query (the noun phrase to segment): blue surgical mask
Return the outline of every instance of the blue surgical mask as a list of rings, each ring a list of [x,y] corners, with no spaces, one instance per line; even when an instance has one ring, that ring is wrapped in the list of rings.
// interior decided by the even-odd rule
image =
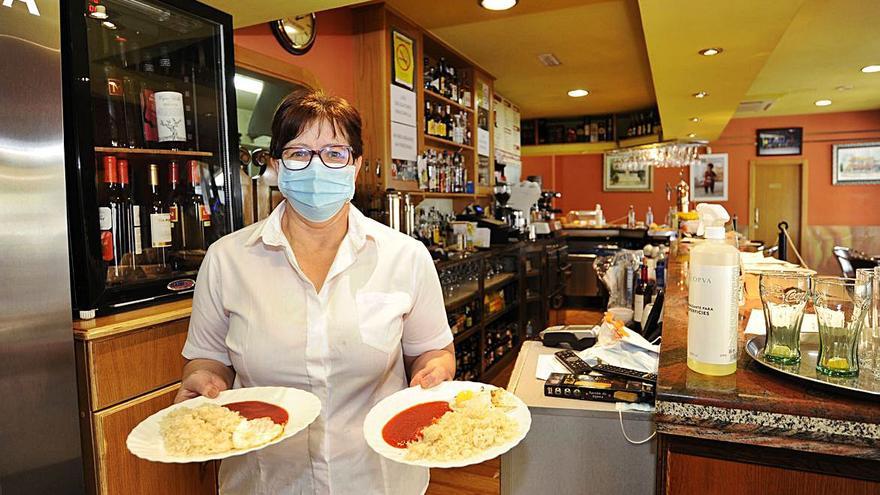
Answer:
[[[339,169],[331,169],[325,166],[316,154],[311,160],[308,167],[302,170],[294,171],[289,170],[279,163],[278,188],[295,210],[306,219],[313,222],[322,222],[329,219],[339,212],[346,202],[352,199],[354,192],[354,182],[355,166],[349,166]]]

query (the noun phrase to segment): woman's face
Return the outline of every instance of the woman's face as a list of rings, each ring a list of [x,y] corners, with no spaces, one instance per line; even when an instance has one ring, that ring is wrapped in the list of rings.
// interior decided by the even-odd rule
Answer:
[[[319,150],[326,146],[335,145],[348,145],[350,144],[342,131],[337,129],[334,136],[334,130],[332,124],[326,120],[321,120],[308,125],[304,127],[300,135],[292,139],[285,144],[283,148],[294,147],[303,147],[315,150]],[[355,178],[360,172],[362,161],[362,157],[358,157],[352,164],[355,168]],[[271,161],[272,166],[277,174],[280,165],[279,161],[273,158]]]

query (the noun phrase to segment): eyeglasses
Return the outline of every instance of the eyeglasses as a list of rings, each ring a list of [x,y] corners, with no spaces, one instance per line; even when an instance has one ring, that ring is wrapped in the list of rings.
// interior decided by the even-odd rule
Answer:
[[[281,154],[280,161],[285,168],[292,171],[302,170],[308,167],[313,157],[317,154],[324,166],[333,169],[338,169],[346,167],[352,163],[352,150],[351,146],[345,145],[329,145],[317,150],[315,150],[304,147],[294,147],[284,148]]]

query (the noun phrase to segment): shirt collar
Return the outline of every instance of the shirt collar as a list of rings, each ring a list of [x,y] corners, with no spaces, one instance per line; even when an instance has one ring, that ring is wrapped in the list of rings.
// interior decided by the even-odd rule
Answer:
[[[262,224],[258,226],[246,241],[246,245],[251,246],[261,239],[264,244],[272,246],[286,246],[287,242],[281,227],[281,221],[286,210],[286,201],[282,201],[271,213]],[[348,218],[348,230],[345,237],[351,241],[357,252],[363,248],[368,238],[373,240],[378,245],[377,236],[371,232],[369,221],[354,205],[350,203]]]

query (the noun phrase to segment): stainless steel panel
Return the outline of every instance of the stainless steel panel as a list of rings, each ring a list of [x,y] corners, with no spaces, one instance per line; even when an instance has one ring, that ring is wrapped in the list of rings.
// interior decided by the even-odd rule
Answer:
[[[46,0],[17,0],[0,4],[0,226],[0,281],[0,443],[0,493],[5,494],[84,494],[72,336],[63,149],[59,2]]]

